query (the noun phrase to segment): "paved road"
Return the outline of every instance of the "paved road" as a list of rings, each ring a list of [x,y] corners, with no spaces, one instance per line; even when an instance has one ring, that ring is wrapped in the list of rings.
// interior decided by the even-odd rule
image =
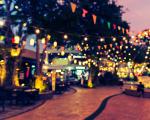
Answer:
[[[90,89],[77,88],[77,92],[71,95],[61,96],[56,99],[53,99],[48,101],[44,104],[38,108],[28,112],[15,117],[8,119],[11,120],[82,120],[88,116],[95,111],[99,106],[103,99],[114,94],[116,94],[120,92],[119,88],[109,87],[100,87],[102,88]]]
[[[114,97],[109,100],[107,105],[105,109],[95,120],[150,120],[150,98],[145,98],[135,97],[123,95],[119,95],[119,96]]]
[[[115,87],[100,87],[102,88],[90,89],[77,88],[77,92],[73,94],[69,95],[61,96],[54,99],[48,101],[44,104],[38,108],[10,119],[8,120],[83,120],[88,116],[95,112],[99,107],[101,103],[105,103],[104,102],[103,100],[109,96],[120,93],[121,92],[119,88]],[[117,96],[112,97],[109,99],[105,108],[94,120],[150,120],[150,99],[127,96],[122,94]]]

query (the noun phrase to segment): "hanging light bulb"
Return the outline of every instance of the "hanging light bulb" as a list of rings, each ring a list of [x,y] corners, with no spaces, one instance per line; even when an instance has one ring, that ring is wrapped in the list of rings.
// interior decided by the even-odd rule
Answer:
[[[100,41],[103,42],[104,40],[104,38],[100,38]]]
[[[113,39],[114,43],[116,40],[116,38],[114,36]]]
[[[66,33],[64,36],[64,39],[68,39],[68,35]]]
[[[84,37],[84,41],[87,41],[89,39],[86,37]]]
[[[37,28],[35,31],[36,34],[39,34],[40,33],[40,29]]]

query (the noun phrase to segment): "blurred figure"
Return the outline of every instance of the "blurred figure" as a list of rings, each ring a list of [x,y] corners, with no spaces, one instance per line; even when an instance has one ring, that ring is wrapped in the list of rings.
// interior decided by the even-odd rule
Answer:
[[[138,96],[140,97],[141,95],[143,98],[144,94],[144,84],[141,83],[143,82],[140,82],[137,87]]]

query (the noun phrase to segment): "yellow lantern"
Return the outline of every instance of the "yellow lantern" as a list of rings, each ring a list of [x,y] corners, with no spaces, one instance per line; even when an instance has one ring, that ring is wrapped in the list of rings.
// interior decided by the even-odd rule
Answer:
[[[65,55],[65,51],[63,51],[65,50],[61,51],[61,56],[64,56]]]
[[[34,46],[35,42],[35,41],[32,37],[30,40],[30,45],[33,46]]]
[[[12,47],[11,52],[11,56],[15,57],[19,55],[20,53],[20,48],[16,49],[13,49]]]
[[[45,38],[42,38],[42,39],[41,43],[44,44],[45,44]]]
[[[48,34],[47,37],[48,41],[49,40],[51,39],[51,35]]]
[[[57,43],[58,42],[54,41],[53,46],[56,47],[57,47]]]
[[[14,43],[19,44],[20,41],[20,37],[19,36],[15,36],[14,39],[15,39]]]

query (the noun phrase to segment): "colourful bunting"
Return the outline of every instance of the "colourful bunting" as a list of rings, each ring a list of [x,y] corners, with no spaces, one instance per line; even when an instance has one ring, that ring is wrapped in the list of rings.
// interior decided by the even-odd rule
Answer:
[[[71,8],[73,13],[75,13],[77,6],[76,4],[71,2],[70,5],[71,3]]]

